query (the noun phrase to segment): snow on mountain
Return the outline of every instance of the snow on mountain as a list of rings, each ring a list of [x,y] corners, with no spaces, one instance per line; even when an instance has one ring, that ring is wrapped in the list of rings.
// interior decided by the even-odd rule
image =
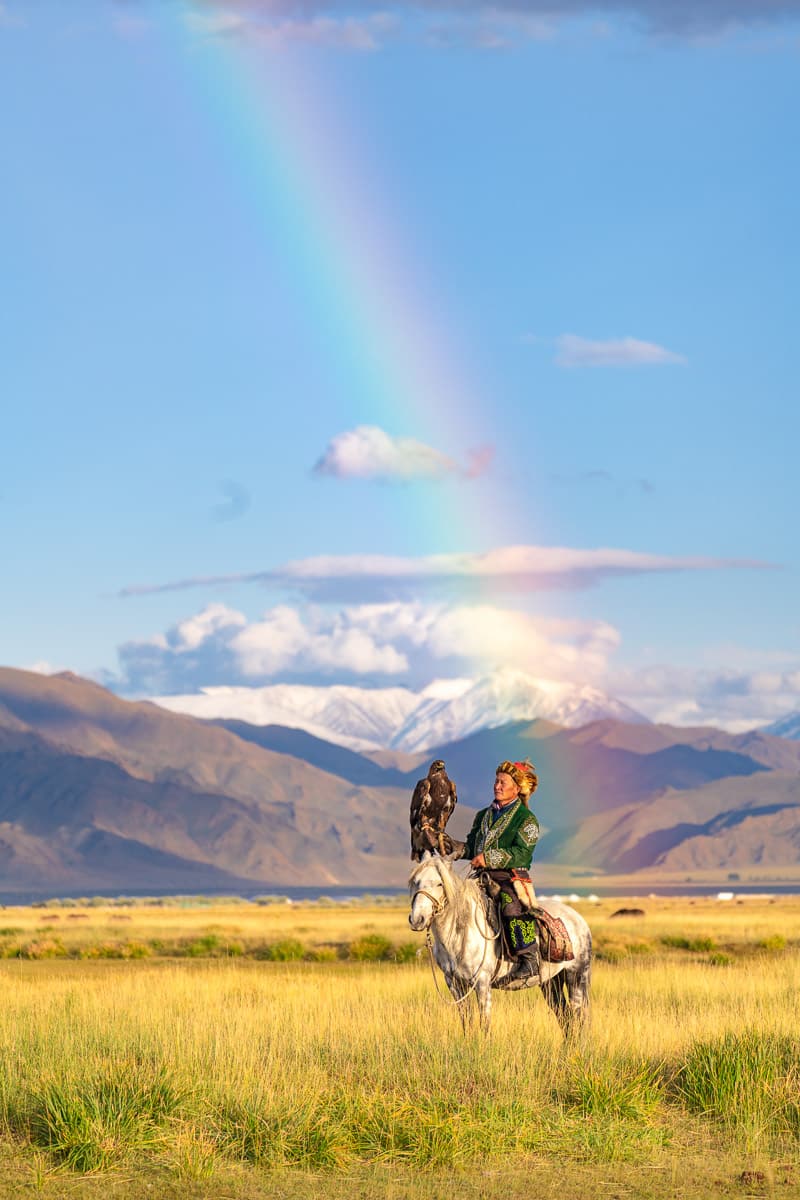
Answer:
[[[800,710],[797,710],[774,722],[765,727],[761,727],[757,732],[779,736],[793,740],[800,740]]]
[[[157,697],[153,701],[164,708],[198,717],[238,719],[257,725],[273,724],[302,729],[327,741],[358,751],[392,748],[413,753],[465,737],[472,733],[516,721],[543,718],[568,728],[577,728],[595,720],[611,718],[631,723],[646,723],[646,719],[626,705],[589,686],[535,679],[515,669],[505,669],[485,678],[436,680],[418,693],[402,687],[373,689],[341,685],[322,687],[284,684],[261,687],[208,687],[197,694]]]
[[[509,668],[477,681],[468,689],[450,699],[425,698],[396,733],[391,747],[412,752],[460,739],[482,729],[498,727],[515,721],[539,718],[570,728],[576,728],[596,720],[610,717],[631,723],[647,723],[645,718],[624,704],[589,686],[534,679],[521,671]]]
[[[320,686],[281,684],[261,687],[217,686],[204,688],[196,694],[155,697],[153,702],[165,708],[200,718],[238,719],[255,725],[274,725],[302,729],[315,736],[357,751],[388,748],[395,732],[420,703],[420,695],[403,687],[374,689],[342,685]]]

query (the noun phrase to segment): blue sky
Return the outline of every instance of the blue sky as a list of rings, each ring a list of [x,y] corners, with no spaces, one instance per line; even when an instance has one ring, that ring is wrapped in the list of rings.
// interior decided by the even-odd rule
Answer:
[[[745,727],[800,707],[796,348],[799,6],[730,1],[704,5],[701,28],[689,9],[648,0],[615,7],[514,5],[319,6],[85,0],[79,7],[8,0],[0,6],[2,405],[0,504],[4,569],[1,662],[93,672],[131,695],[284,680],[394,684],[520,665],[534,674],[594,682],[654,716]],[[553,548],[572,552],[568,571]]]

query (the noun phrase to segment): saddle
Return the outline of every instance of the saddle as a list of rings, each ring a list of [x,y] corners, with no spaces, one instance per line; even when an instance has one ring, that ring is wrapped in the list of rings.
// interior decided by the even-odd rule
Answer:
[[[568,931],[562,919],[548,912],[535,902],[535,898],[530,880],[514,880],[512,871],[512,882],[518,898],[535,922],[539,946],[539,955],[542,961],[554,964],[561,964],[575,959],[574,951]],[[503,932],[504,957],[512,957],[506,943],[505,930],[500,902],[501,885],[492,880],[485,872],[481,877],[481,883],[494,905],[499,927]]]
[[[575,956],[570,937],[566,927],[562,919],[551,914],[539,906],[535,906],[530,910],[537,927],[540,957],[543,961],[559,964],[573,960]]]

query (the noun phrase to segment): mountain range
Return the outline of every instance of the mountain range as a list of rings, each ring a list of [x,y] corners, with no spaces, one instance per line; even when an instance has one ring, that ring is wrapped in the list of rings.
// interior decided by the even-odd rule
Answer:
[[[544,719],[566,728],[577,728],[608,717],[630,723],[647,723],[645,718],[625,704],[590,686],[537,679],[519,670],[508,668],[478,680],[462,679],[436,680],[418,693],[406,688],[370,688],[340,685],[323,687],[283,684],[260,687],[208,687],[195,694],[157,697],[155,702],[169,710],[203,718],[236,719],[257,725],[278,725],[302,729],[311,734],[358,751],[393,749],[413,753],[466,737],[481,729],[499,727],[514,721]]]
[[[206,720],[171,712],[149,701],[125,701],[96,684],[69,674],[51,676],[0,668],[0,861],[5,890],[35,895],[100,891],[256,891],[261,887],[403,886],[408,872],[408,803],[413,786],[433,757],[443,757],[459,788],[459,805],[449,827],[456,837],[464,837],[476,809],[490,801],[495,766],[501,759],[531,757],[541,778],[533,804],[543,828],[535,864],[586,873],[715,871],[723,873],[754,867],[791,870],[800,866],[800,742],[759,732],[733,735],[709,728],[686,729],[606,718],[571,728],[546,720],[517,720],[428,746],[426,751],[356,751],[298,728],[221,719]]]

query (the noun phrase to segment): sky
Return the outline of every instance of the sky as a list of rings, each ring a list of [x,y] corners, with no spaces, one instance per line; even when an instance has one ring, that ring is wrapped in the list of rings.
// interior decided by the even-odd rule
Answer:
[[[654,719],[746,729],[800,708],[800,602],[797,367],[800,0],[717,0],[701,5],[652,0],[526,2],[277,0],[4,0],[0,5],[0,343],[0,528],[3,568],[0,662],[11,667],[78,671],[132,697],[192,692],[208,686],[291,682],[422,688],[434,679],[482,676],[512,665],[536,677],[596,685]]]

